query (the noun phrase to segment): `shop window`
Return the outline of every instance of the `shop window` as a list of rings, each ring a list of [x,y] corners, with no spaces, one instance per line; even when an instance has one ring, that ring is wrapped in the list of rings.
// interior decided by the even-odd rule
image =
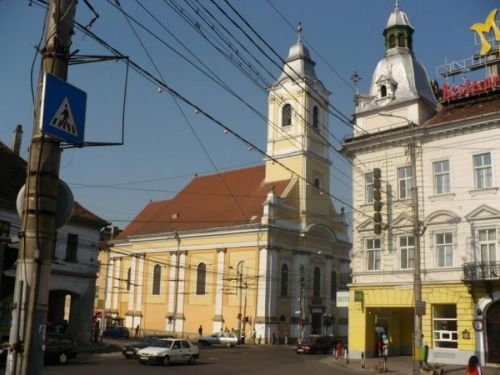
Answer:
[[[456,305],[450,304],[443,304],[441,305],[433,305],[433,342],[435,348],[449,348],[456,349],[458,346],[457,317],[457,312]]]

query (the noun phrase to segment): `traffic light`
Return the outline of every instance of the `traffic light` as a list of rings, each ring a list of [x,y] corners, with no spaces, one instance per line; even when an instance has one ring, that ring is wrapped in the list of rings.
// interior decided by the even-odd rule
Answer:
[[[379,236],[382,232],[382,215],[381,213],[383,204],[381,201],[382,197],[381,190],[381,168],[374,168],[373,173],[373,200],[374,214],[373,218],[374,222],[374,233]]]

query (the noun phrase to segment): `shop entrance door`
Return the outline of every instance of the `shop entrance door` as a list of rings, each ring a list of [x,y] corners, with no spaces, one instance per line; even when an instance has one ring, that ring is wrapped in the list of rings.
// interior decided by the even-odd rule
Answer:
[[[487,349],[487,362],[492,363],[500,364],[500,301],[498,301],[488,308],[486,318]]]

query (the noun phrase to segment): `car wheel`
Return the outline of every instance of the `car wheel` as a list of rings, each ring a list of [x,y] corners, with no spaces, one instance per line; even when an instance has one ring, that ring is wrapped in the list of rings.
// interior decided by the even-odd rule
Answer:
[[[59,354],[58,360],[60,364],[65,364],[67,362],[68,358],[67,354],[63,352]]]
[[[194,365],[196,363],[196,359],[197,360],[195,356],[191,356],[189,359],[188,363],[191,365]]]
[[[224,345],[227,347],[231,347],[232,346],[231,343],[229,343],[229,342]]]
[[[170,359],[168,355],[166,355],[163,359],[163,365],[169,365],[170,363]]]

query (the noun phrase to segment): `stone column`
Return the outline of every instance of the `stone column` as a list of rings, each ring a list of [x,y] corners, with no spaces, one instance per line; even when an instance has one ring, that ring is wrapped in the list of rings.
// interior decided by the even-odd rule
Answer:
[[[120,288],[120,276],[122,259],[118,257],[115,261],[114,268],[114,278],[113,283],[114,287],[113,290],[113,295],[112,312],[114,316],[117,316],[119,312],[118,310],[119,308],[119,298],[121,289]]]
[[[114,266],[115,260],[110,258],[108,255],[108,260],[106,276],[106,280],[105,301],[105,309],[106,313],[110,312],[112,308],[113,285],[113,280]]]
[[[269,342],[273,332],[277,331],[276,304],[276,300],[278,285],[273,282],[273,278],[277,277],[277,270],[278,264],[276,251],[264,248],[259,250],[259,263],[258,278],[256,315],[254,327],[256,331],[256,339],[262,338],[262,343]]]
[[[128,297],[128,305],[126,314],[126,327],[130,327],[132,333],[135,328],[134,323],[135,287],[135,283],[136,261],[136,257],[131,255],[130,264],[130,270],[131,268],[130,277],[130,283]]]
[[[223,328],[223,299],[224,277],[224,270],[225,260],[226,248],[217,249],[217,263],[216,286],[215,309],[215,314],[213,318],[213,332],[220,332]]]
[[[138,256],[138,266],[137,279],[135,293],[134,321],[134,327],[138,325],[140,326],[142,322],[142,301],[144,285],[144,255]]]
[[[186,266],[187,252],[180,252],[179,267],[178,294],[177,297],[177,312],[175,322],[176,320],[176,333],[184,333],[184,297],[186,292],[185,287]]]

